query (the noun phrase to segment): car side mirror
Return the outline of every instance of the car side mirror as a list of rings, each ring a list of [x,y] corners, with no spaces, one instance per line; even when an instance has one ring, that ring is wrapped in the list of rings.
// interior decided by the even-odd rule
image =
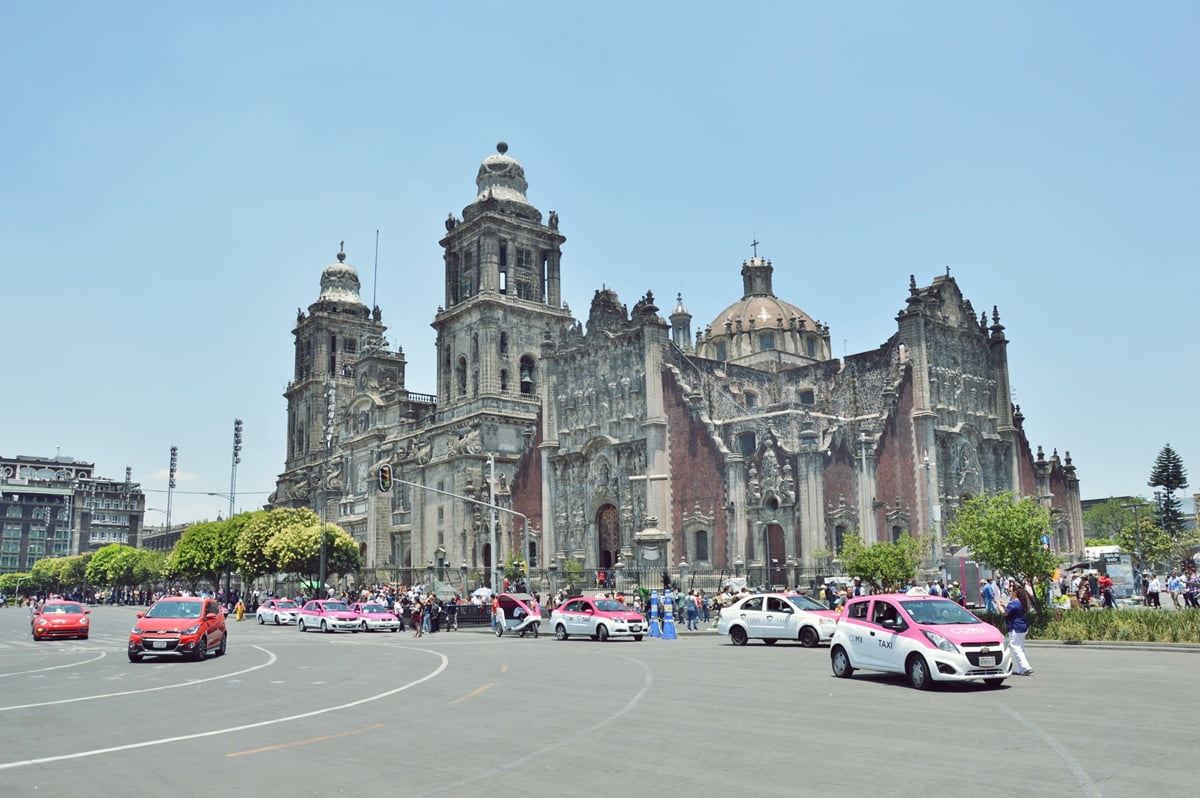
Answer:
[[[212,612],[208,613],[206,619],[211,621],[217,619],[218,615],[217,613],[210,613]]]
[[[84,611],[84,614],[90,614],[91,612],[91,610],[89,609]]]
[[[894,631],[900,632],[907,628],[907,627],[903,620],[899,619],[886,619],[881,622],[881,625],[885,628]]]
[[[144,612],[139,612],[135,614],[138,619],[142,618],[146,615],[145,614]]]

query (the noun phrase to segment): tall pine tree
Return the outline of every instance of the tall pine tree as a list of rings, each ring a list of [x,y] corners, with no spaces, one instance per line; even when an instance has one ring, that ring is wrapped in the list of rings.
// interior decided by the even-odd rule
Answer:
[[[1156,459],[1150,477],[1149,486],[1163,489],[1157,513],[1159,527],[1172,536],[1176,536],[1183,526],[1183,516],[1180,508],[1181,502],[1174,497],[1174,491],[1186,488],[1188,484],[1186,471],[1179,456],[1168,443],[1163,447]]]

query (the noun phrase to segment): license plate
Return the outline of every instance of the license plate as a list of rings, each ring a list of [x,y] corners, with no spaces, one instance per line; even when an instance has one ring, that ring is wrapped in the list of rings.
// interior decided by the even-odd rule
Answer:
[[[151,642],[151,647],[157,649],[163,649],[167,647],[167,641],[162,641],[156,640]]]
[[[629,629],[633,632],[637,632],[641,631],[641,626],[639,625],[631,625]]]
[[[979,659],[979,663],[981,667],[996,667],[996,658],[993,656],[981,656]]]

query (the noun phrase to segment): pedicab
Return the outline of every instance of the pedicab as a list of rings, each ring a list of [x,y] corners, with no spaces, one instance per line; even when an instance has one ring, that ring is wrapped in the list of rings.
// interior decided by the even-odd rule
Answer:
[[[523,638],[528,631],[534,638],[538,637],[540,623],[541,619],[540,614],[532,609],[534,600],[531,595],[524,593],[501,593],[498,597],[498,606],[499,616],[496,620],[495,633],[497,637],[501,637],[507,631]]]

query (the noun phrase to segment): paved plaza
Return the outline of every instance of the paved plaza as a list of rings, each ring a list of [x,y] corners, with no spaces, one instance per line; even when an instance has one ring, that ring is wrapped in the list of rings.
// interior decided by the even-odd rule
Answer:
[[[204,661],[127,662],[124,643],[136,609],[102,606],[94,609],[91,640],[33,642],[25,609],[0,609],[0,780],[7,794],[56,796],[109,794],[290,796],[671,795],[704,796],[990,794],[1007,790],[1026,795],[1120,796],[1178,791],[1190,783],[1198,733],[1189,720],[1189,701],[1200,686],[1198,649],[1032,645],[1035,677],[1012,678],[998,691],[959,685],[919,693],[895,677],[859,673],[847,681],[831,677],[828,648],[806,649],[794,644],[734,646],[714,633],[692,633],[676,640],[612,641],[498,638],[481,629],[414,637],[410,634],[301,634],[294,628],[231,622],[228,655]]]

